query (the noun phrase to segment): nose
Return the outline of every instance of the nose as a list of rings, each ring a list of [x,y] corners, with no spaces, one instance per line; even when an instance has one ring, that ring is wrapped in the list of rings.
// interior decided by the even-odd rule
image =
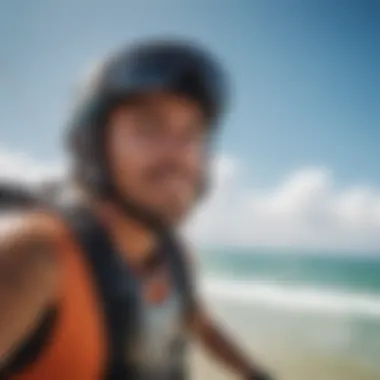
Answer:
[[[168,134],[163,137],[159,148],[161,157],[179,163],[185,163],[189,160],[190,156],[191,149],[191,145],[188,140],[179,134]]]

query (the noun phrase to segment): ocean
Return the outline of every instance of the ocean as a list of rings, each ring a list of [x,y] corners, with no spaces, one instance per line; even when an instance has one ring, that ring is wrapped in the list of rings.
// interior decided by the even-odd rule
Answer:
[[[296,253],[253,250],[225,249],[201,252],[198,257],[201,271],[200,281],[202,289],[217,317],[231,329],[250,350],[260,356],[271,366],[279,369],[284,378],[306,380],[380,380],[380,258],[339,254],[321,255],[300,252]]]

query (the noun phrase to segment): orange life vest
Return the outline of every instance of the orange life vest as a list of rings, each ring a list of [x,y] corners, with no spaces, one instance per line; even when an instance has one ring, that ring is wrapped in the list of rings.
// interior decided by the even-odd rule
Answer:
[[[57,313],[52,325],[36,357],[20,369],[10,373],[6,380],[103,380],[124,378],[124,376],[110,376],[110,367],[116,367],[112,362],[115,351],[114,343],[109,335],[117,336],[119,331],[123,342],[123,333],[130,332],[133,327],[129,322],[124,323],[124,319],[116,317],[116,324],[109,318],[110,310],[105,304],[109,303],[99,283],[99,277],[103,277],[103,282],[112,277],[113,273],[109,271],[105,278],[102,272],[102,264],[98,262],[94,267],[92,258],[89,259],[88,254],[95,251],[99,248],[98,256],[103,260],[106,267],[112,257],[109,252],[103,252],[112,250],[102,239],[101,235],[106,233],[101,228],[89,230],[92,234],[86,236],[84,240],[91,241],[86,245],[80,237],[73,224],[81,220],[82,216],[80,210],[68,221],[67,226],[63,227],[64,231],[59,251],[61,278],[58,295],[58,300],[55,306]],[[189,282],[184,270],[185,266],[180,259],[180,255],[172,255],[171,267],[180,296],[184,314],[191,305]],[[174,246],[167,245],[167,249],[175,251]],[[177,351],[182,350],[181,343]],[[115,314],[119,315],[118,308]],[[98,247],[103,244],[103,248]],[[115,304],[113,309],[115,313]]]

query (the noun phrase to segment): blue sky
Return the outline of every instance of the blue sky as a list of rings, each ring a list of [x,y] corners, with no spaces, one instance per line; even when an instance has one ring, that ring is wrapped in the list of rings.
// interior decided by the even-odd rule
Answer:
[[[228,117],[225,121],[221,142],[222,155],[215,168],[216,178],[214,191],[191,225],[193,240],[203,244],[290,247],[309,247],[335,251],[380,252],[380,154],[379,150],[380,130],[380,1],[342,0],[136,0],[0,0],[0,177],[40,178],[60,171],[52,164],[63,159],[61,140],[76,83],[93,64],[105,54],[121,45],[138,38],[164,36],[184,37],[198,40],[215,52],[230,72],[233,84],[233,100]]]
[[[62,154],[60,141],[73,87],[86,68],[108,51],[130,40],[148,36],[175,35],[198,39],[215,52],[229,69],[234,85],[234,96],[230,114],[225,123],[222,139],[222,150],[241,159],[249,170],[246,180],[260,186],[278,182],[288,171],[307,166],[326,167],[334,172],[338,183],[365,182],[380,185],[379,158],[380,120],[380,1],[242,0],[198,1],[150,0],[130,1],[122,0],[29,0],[0,0],[0,134],[1,146],[27,152],[42,160],[58,159]]]

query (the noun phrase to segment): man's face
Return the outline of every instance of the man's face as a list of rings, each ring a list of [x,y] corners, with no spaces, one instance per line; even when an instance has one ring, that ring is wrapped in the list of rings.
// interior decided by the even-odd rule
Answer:
[[[178,223],[188,212],[196,199],[204,180],[208,142],[208,134],[204,117],[200,105],[187,98],[167,93],[153,93],[135,99],[134,101],[118,107],[111,113],[108,128],[109,134],[107,144],[110,165],[119,190],[138,204],[172,224]]]

